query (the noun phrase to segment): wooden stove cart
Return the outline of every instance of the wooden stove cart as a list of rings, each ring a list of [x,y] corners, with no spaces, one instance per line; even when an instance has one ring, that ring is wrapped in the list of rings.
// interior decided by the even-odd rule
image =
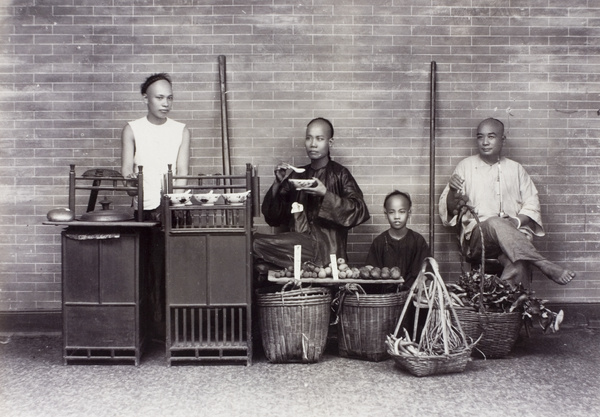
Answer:
[[[213,205],[195,205],[172,206],[167,195],[163,200],[163,209],[166,252],[166,355],[169,366],[175,362],[213,363],[218,362],[241,362],[250,365],[252,357],[251,323],[252,285],[252,260],[251,245],[254,198],[257,194],[257,183],[251,165],[247,164],[245,175],[174,176],[170,168],[167,177],[167,189],[169,193],[191,189],[193,194],[201,194],[212,190],[216,193],[231,193],[252,190],[251,195],[242,203],[235,205],[224,204],[222,197]],[[187,179],[187,186],[174,186],[176,179]]]
[[[74,221],[66,222],[43,222],[50,225],[67,226],[62,232],[62,302],[63,324],[63,364],[87,361],[103,361],[116,362],[131,361],[138,366],[147,334],[144,325],[148,307],[146,284],[147,247],[150,230],[158,225],[154,222],[141,222],[141,215],[138,220],[114,221],[80,221],[81,216],[76,216]],[[76,190],[90,190],[88,212],[94,209],[96,197],[99,191],[134,191],[143,196],[142,183],[143,175],[133,186],[124,185],[121,176],[105,175],[108,170],[97,170],[96,174],[79,176],[75,175],[75,166],[71,165],[69,181],[69,208],[75,213]]]

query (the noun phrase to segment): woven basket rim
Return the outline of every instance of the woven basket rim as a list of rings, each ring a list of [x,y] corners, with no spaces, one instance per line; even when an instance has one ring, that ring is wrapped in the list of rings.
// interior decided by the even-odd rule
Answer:
[[[476,344],[471,344],[460,351],[451,353],[447,355],[415,355],[403,353],[397,354],[388,350],[388,352],[392,358],[398,358],[405,359],[410,361],[427,360],[445,360],[459,358],[463,356],[470,356],[473,348]]]
[[[408,290],[395,293],[373,294],[345,294],[343,301],[343,305],[358,306],[363,306],[367,307],[378,306],[384,307],[393,306],[403,303],[408,295]]]
[[[287,297],[299,297],[307,295],[322,294],[331,294],[331,289],[327,287],[305,287],[297,289],[287,290],[281,290],[281,286],[272,287],[260,288],[255,291],[256,295],[263,297],[274,296],[281,297],[281,295],[285,295]],[[280,291],[272,291],[278,289]]]
[[[257,300],[257,306],[270,308],[272,307],[283,308],[287,307],[316,306],[325,304],[328,305],[331,303],[331,297],[321,296],[320,297],[303,300],[292,299],[288,299],[280,300],[282,299],[272,300]]]
[[[479,312],[476,308],[469,306],[454,306],[455,310],[458,311],[471,313],[481,315],[485,315],[485,316],[489,315],[508,316],[521,316],[523,313],[516,311],[511,312],[503,311],[489,311]]]

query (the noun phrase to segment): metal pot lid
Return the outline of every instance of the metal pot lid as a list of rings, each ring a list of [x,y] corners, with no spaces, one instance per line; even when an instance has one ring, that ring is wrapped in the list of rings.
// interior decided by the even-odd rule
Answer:
[[[110,208],[111,202],[105,197],[103,201],[100,202],[102,209],[89,212],[82,214],[80,218],[81,221],[100,222],[115,222],[122,221],[133,220],[134,216],[132,211],[115,210]]]
[[[122,221],[133,220],[134,217],[132,213],[124,211],[118,210],[108,209],[110,210],[98,210],[82,214],[80,218],[81,221],[104,222]]]

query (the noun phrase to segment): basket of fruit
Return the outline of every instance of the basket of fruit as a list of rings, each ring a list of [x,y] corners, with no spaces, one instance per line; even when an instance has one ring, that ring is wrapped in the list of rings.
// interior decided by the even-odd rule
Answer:
[[[408,291],[404,291],[376,294],[367,294],[359,284],[348,283],[341,287],[333,303],[337,310],[338,348],[341,357],[363,359],[377,362],[388,358],[385,340],[386,335],[392,331],[398,319]]]
[[[332,298],[330,289],[325,287],[317,288],[309,288],[295,287],[291,283],[280,287],[259,289],[256,293],[262,342],[265,354],[268,360],[273,363],[302,362],[307,363],[318,362],[322,356],[325,348],[329,326]]]
[[[308,261],[301,264],[300,270],[296,272],[293,265],[283,268],[285,269],[274,271],[269,271],[268,278],[270,282],[284,283],[296,278],[306,283],[335,284],[353,283],[372,284],[387,283],[396,285],[403,284],[404,280],[399,267],[387,268],[388,267],[380,268],[369,265],[358,267],[350,267],[343,258],[337,258],[335,265],[331,263],[324,266],[320,266]]]
[[[440,276],[437,262],[432,258],[426,258],[419,275],[410,289],[394,333],[387,336],[386,343],[388,352],[398,366],[416,376],[425,376],[437,374],[455,373],[464,371],[469,360],[474,343],[469,343],[462,328],[443,280]],[[410,323],[404,323],[406,313],[411,306],[415,307],[415,320]],[[418,319],[422,309],[426,312],[425,324],[421,327]],[[412,325],[412,332],[408,329]]]

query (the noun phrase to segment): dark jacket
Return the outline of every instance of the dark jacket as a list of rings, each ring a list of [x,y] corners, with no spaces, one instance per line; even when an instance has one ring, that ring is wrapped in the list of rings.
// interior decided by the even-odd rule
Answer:
[[[306,179],[316,177],[326,186],[327,192],[323,197],[308,194],[297,190],[286,179],[282,182],[276,196],[272,195],[272,189],[267,192],[262,205],[262,212],[267,223],[271,226],[287,226],[290,231],[310,234],[316,246],[317,257],[316,262],[324,265],[329,263],[329,255],[335,253],[339,257],[347,259],[347,238],[349,229],[368,220],[370,215],[361,190],[349,170],[335,161],[329,161],[325,167],[317,170],[312,169],[310,165],[304,166],[306,172],[300,173],[292,173],[289,178]],[[305,212],[295,215],[290,212],[294,201],[302,204]]]
[[[387,230],[376,237],[373,241],[366,259],[366,265],[370,265],[376,267],[399,267],[402,275],[405,281],[405,286],[410,287],[417,277],[421,269],[424,259],[431,256],[429,247],[422,235],[408,228],[407,234],[400,240],[393,239],[389,234],[389,230]]]

